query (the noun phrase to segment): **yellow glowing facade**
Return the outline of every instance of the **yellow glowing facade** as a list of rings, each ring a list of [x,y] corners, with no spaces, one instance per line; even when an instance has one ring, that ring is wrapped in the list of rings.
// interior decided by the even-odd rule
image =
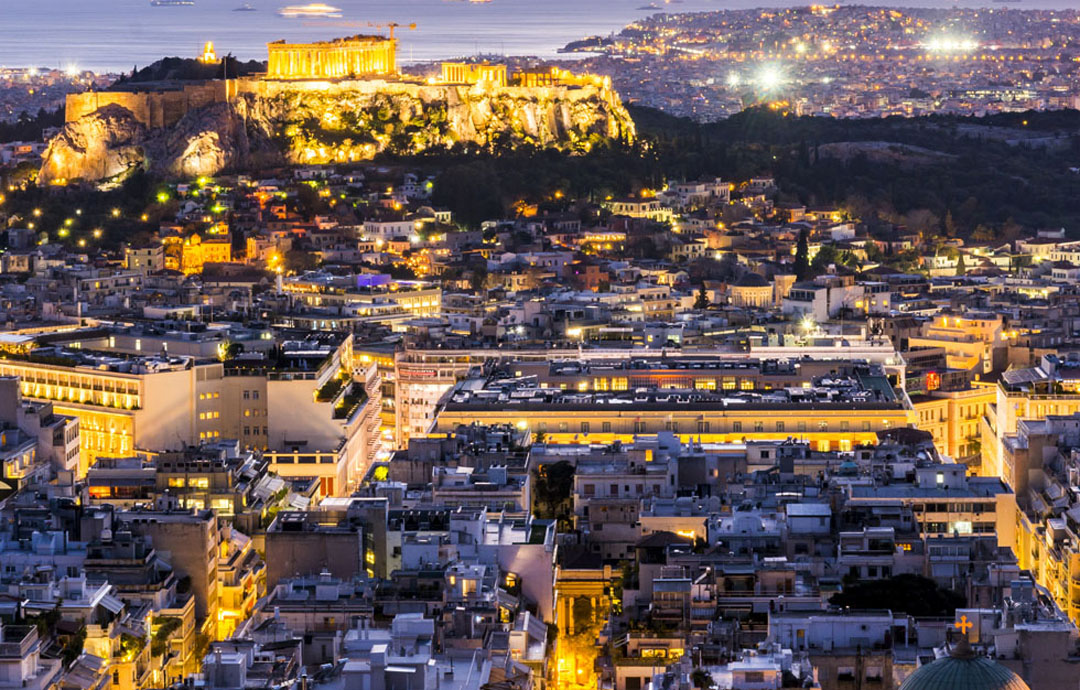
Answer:
[[[1052,415],[1068,416],[1080,413],[1080,391],[1075,380],[1057,380],[1025,388],[1021,386],[1009,386],[999,381],[994,389],[995,399],[985,406],[984,416],[980,420],[981,446],[981,463],[979,475],[1000,477],[1020,496],[1027,496],[1031,478],[1030,469],[1041,467],[1048,443],[1056,443],[1056,438],[1037,433],[1023,438],[1022,444],[1017,442],[1020,420],[1043,420]],[[1061,520],[1060,525],[1050,523],[1054,513],[1029,512],[1018,506],[1012,548],[1020,569],[1030,571],[1038,584],[1043,587],[1074,624],[1080,624],[1080,555],[1071,521]]]
[[[100,457],[120,457],[132,455],[136,447],[161,446],[177,443],[177,435],[189,444],[191,408],[195,382],[192,369],[179,369],[150,374],[134,374],[117,371],[12,360],[1,360],[0,376],[18,376],[24,397],[34,401],[51,402],[56,413],[79,419],[79,477]]]
[[[488,424],[511,424],[543,434],[547,442],[559,444],[610,444],[616,441],[631,443],[636,435],[669,432],[676,434],[682,442],[735,443],[750,440],[780,440],[795,438],[809,442],[815,451],[851,451],[856,445],[877,444],[877,432],[909,426],[914,422],[912,411],[897,407],[873,409],[827,409],[792,406],[750,410],[736,408],[709,409],[687,406],[683,409],[645,409],[627,405],[626,409],[604,410],[560,409],[558,405],[544,408],[495,410],[489,409],[448,408],[441,411],[436,421],[434,432],[448,432],[481,418]]]
[[[78,417],[80,428],[80,456],[78,474],[83,476],[96,457],[124,456],[132,454],[135,448],[136,418],[142,410],[147,380],[142,376],[117,372],[57,366],[14,360],[0,361],[0,375],[19,376],[22,396],[33,400],[54,402],[55,413]]]
[[[214,45],[212,41],[208,41],[205,45],[202,55],[198,58],[201,63],[208,64],[216,64],[219,60],[214,49]]]
[[[1072,383],[1062,382],[1059,389],[1050,392],[1040,393],[1008,389],[999,383],[995,390],[996,399],[993,405],[988,405],[980,426],[981,448],[981,476],[1000,476],[1016,490],[1023,484],[1023,477],[1018,477],[1012,456],[1005,450],[1004,436],[1017,433],[1017,422],[1022,419],[1043,419],[1050,415],[1071,415],[1080,412],[1080,393],[1075,390]],[[1026,476],[1026,469],[1020,472]]]
[[[507,70],[506,65],[494,65],[483,63],[465,63],[443,62],[442,67],[442,82],[450,84],[463,84],[505,87],[508,83]]]
[[[963,458],[978,454],[981,443],[980,423],[989,405],[994,404],[996,397],[996,388],[991,385],[977,386],[971,389],[959,391],[938,391],[926,396],[915,396],[912,401],[916,416],[916,427],[933,435],[935,446],[939,453],[955,458]]]
[[[269,59],[267,77],[271,79],[338,79],[363,76],[382,75],[393,75],[397,73],[396,58],[396,40],[376,36],[355,36],[331,41],[306,44],[292,44],[281,41],[268,44]]]
[[[553,67],[547,70],[515,72],[512,77],[513,85],[530,88],[565,86],[585,87],[589,86],[607,90],[611,88],[611,77],[587,73],[577,73],[557,67]]]
[[[232,261],[231,248],[231,241],[227,238],[211,238],[203,239],[197,233],[184,240],[181,246],[181,251],[179,269],[187,275],[201,273],[206,263],[226,263]]]
[[[1080,624],[1080,552],[1066,541],[1047,535],[1046,524],[1042,521],[1034,521],[1022,510],[1017,510],[1017,520],[1013,550],[1017,557],[1017,564],[1021,569],[1030,571],[1039,585],[1045,588],[1074,624]]]

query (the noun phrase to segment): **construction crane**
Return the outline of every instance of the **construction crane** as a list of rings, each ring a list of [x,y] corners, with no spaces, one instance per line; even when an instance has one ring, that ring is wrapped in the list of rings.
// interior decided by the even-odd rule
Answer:
[[[367,26],[380,29],[389,29],[389,40],[395,40],[395,28],[404,27],[410,30],[414,30],[418,27],[415,22],[408,24],[401,24],[396,22],[382,23],[375,23],[369,22]]]

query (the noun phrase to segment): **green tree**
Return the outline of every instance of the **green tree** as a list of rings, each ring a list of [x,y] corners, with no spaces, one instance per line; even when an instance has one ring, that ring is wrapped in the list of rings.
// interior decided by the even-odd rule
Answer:
[[[485,265],[475,264],[471,270],[469,280],[471,289],[475,292],[479,292],[485,289],[488,283],[489,273]]]
[[[439,174],[436,179],[432,201],[435,205],[446,206],[452,210],[456,219],[470,227],[479,227],[483,221],[499,218],[505,211],[502,196],[502,187],[506,180],[495,171],[496,162],[478,161],[473,163],[451,166]]]
[[[286,252],[285,257],[285,264],[287,271],[295,273],[302,273],[305,271],[312,270],[318,266],[318,260],[314,253],[298,249]]]
[[[992,229],[984,225],[980,224],[975,229],[972,235],[972,240],[979,242],[992,242],[995,238],[995,234]]]
[[[946,214],[943,224],[943,229],[946,236],[950,238],[957,236],[958,232],[957,226],[954,220],[951,209]]]
[[[571,498],[574,474],[574,466],[565,460],[548,465],[544,465],[535,470],[534,512],[538,518],[547,519],[568,520],[572,509]]]
[[[825,273],[831,264],[842,265],[847,263],[851,260],[850,256],[844,257],[845,252],[841,252],[833,245],[823,245],[815,255],[810,265],[810,276],[816,276]]]
[[[707,309],[710,305],[710,301],[708,297],[704,283],[703,282],[700,289],[694,304],[694,309]]]
[[[702,668],[695,668],[691,675],[691,680],[694,687],[703,690],[708,690],[716,685],[710,673],[706,670]]]
[[[830,598],[830,605],[855,609],[887,609],[895,613],[900,612],[917,617],[952,617],[956,608],[962,608],[966,603],[965,597],[957,592],[939,587],[934,580],[919,575],[903,574],[886,579],[860,580],[853,578],[845,582],[844,590]]]
[[[809,245],[808,234],[805,228],[800,231],[798,239],[794,263],[794,267],[797,281],[808,280],[811,276],[811,270],[809,258]]]
[[[965,261],[964,254],[960,254],[958,258],[956,269],[956,276],[964,276],[966,273],[966,266]]]

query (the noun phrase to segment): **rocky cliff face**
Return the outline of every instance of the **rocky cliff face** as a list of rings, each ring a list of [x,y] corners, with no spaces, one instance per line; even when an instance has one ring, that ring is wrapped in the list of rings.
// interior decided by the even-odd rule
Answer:
[[[66,125],[50,143],[45,154],[45,162],[39,174],[39,180],[50,183],[76,179],[101,180],[126,174],[142,163],[143,153],[139,144],[146,137],[146,130],[129,111],[119,106],[109,105],[88,116]]]
[[[483,148],[527,145],[584,151],[604,140],[634,138],[634,124],[615,93],[594,87],[506,88],[487,90],[456,86],[374,82],[345,82],[312,88],[285,82],[257,82],[258,87],[240,93],[234,100],[189,111],[172,127],[148,129],[129,111],[120,105],[109,105],[69,123],[49,145],[39,179],[42,183],[119,180],[139,167],[172,178],[210,176],[225,170],[241,170],[283,164],[325,164],[367,160],[382,152],[410,155],[464,145]]]

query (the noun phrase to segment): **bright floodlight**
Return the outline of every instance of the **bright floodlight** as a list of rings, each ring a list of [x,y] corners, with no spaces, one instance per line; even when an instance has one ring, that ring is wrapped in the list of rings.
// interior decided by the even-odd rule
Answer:
[[[65,72],[66,76],[71,77],[75,77],[79,76],[81,72],[79,68],[75,65],[70,65],[65,68]]]
[[[947,35],[930,38],[924,43],[925,47],[929,52],[938,53],[951,53],[974,50],[978,47],[978,43],[970,38],[961,38]]]
[[[740,83],[740,79],[739,75],[735,72],[731,72],[728,76],[726,82],[728,87],[733,88],[738,87]]]
[[[775,66],[767,66],[762,68],[758,74],[757,82],[760,87],[765,90],[773,90],[778,88],[783,82],[783,76],[780,70]]]

